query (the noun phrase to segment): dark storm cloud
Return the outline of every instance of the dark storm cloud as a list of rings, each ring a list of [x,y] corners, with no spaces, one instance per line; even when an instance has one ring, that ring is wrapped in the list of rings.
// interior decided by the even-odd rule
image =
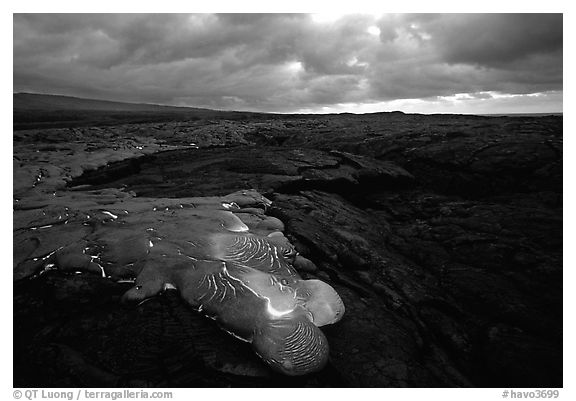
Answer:
[[[438,46],[446,61],[453,63],[469,63],[484,66],[500,66],[520,61],[528,61],[532,56],[553,54],[562,51],[563,33],[563,25],[562,16],[557,14],[489,14],[472,15],[451,14],[441,15],[416,16],[411,19],[416,35],[420,30],[430,35],[433,43]]]
[[[459,93],[481,93],[491,91],[519,94],[562,90],[562,15],[434,14],[424,15],[408,14],[375,16],[369,15],[348,15],[331,22],[319,22],[305,14],[240,14],[210,15],[206,14],[106,15],[19,14],[14,16],[14,90],[65,94],[121,100],[270,111],[288,111],[347,103],[365,103],[408,98],[431,98]]]

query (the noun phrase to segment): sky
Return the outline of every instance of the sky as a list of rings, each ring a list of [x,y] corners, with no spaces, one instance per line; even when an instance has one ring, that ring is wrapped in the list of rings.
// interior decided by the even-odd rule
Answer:
[[[371,112],[400,110],[405,112],[490,114],[563,112],[563,14],[371,14],[13,14],[13,91],[56,94],[121,101],[211,108],[215,109],[291,113]]]

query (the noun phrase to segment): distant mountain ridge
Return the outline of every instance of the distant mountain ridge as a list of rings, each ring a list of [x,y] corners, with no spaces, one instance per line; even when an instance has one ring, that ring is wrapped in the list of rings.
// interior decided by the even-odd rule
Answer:
[[[114,111],[137,112],[177,112],[214,111],[209,109],[200,108],[169,106],[153,104],[120,102],[115,101],[91,99],[60,95],[52,95],[28,93],[13,93],[13,107],[14,111],[21,110],[32,110],[45,111],[68,110]]]
[[[14,130],[48,128],[65,128],[85,126],[113,125],[129,123],[145,123],[175,121],[189,121],[205,119],[226,119],[237,120],[267,118],[273,118],[275,114],[235,111],[225,111],[202,108],[169,106],[153,104],[120,102],[115,101],[91,99],[60,95],[52,95],[28,93],[13,93],[13,126]]]
[[[155,123],[173,121],[218,120],[222,119],[235,120],[278,119],[296,117],[301,118],[316,118],[323,116],[344,117],[358,115],[354,113],[308,114],[285,114],[258,112],[213,110],[205,108],[185,107],[140,103],[134,103],[73,97],[73,96],[26,93],[13,93],[13,130],[48,128],[66,128],[86,126],[113,125],[131,123]],[[504,117],[508,116],[517,117],[533,117],[557,115],[562,116],[562,113],[527,113],[523,114],[507,114],[475,115],[476,118],[489,117]],[[380,115],[395,118],[402,116],[426,116],[425,114],[413,113],[407,114],[401,111],[365,113],[367,115]],[[455,114],[432,114],[446,118],[459,118],[465,115]]]

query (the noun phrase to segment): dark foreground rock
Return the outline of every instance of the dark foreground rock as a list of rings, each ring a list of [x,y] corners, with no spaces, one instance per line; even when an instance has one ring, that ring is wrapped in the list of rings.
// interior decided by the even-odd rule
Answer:
[[[133,191],[140,196],[157,196],[161,193],[165,197],[214,196],[236,191],[243,188],[257,188],[259,192],[265,195],[277,192],[295,192],[308,189],[322,189],[332,192],[343,193],[377,185],[383,185],[395,187],[409,185],[415,178],[404,169],[393,163],[340,151],[325,151],[301,148],[281,147],[236,147],[232,150],[224,149],[173,150],[116,163],[112,166],[90,171],[69,182],[69,187],[81,186],[85,189],[99,189],[113,187]]]
[[[48,253],[56,239],[15,240],[16,280],[14,285],[15,341],[15,386],[315,386],[411,386],[562,387],[562,142],[561,119],[408,116],[390,115],[247,123],[239,131],[229,122],[209,145],[220,144],[217,138],[233,138],[235,147],[173,149],[180,144],[160,141],[158,146],[172,146],[171,150],[117,162],[103,169],[87,166],[85,175],[71,174],[56,195],[84,197],[93,192],[105,209],[121,193],[148,199],[220,195],[252,187],[273,200],[266,213],[283,221],[285,234],[301,254],[315,263],[294,263],[303,278],[319,278],[333,285],[346,305],[346,317],[334,326],[322,327],[331,347],[330,362],[323,372],[299,378],[287,378],[267,370],[247,347],[186,306],[174,292],[168,291],[134,308],[121,307],[118,299],[132,284],[100,277],[99,272],[78,274],[50,269],[35,277],[42,264],[31,266],[35,251],[44,246]],[[46,211],[46,201],[20,188],[14,219],[22,222],[26,213]],[[72,229],[56,224],[61,242]],[[142,128],[139,135],[154,135]]]

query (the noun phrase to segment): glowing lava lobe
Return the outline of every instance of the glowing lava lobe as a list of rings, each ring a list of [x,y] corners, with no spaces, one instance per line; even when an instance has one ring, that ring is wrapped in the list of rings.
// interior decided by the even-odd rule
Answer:
[[[123,299],[138,302],[168,288],[176,288],[185,301],[198,311],[213,319],[227,332],[243,340],[251,343],[256,353],[273,369],[287,375],[301,375],[318,371],[327,363],[329,349],[327,339],[318,327],[336,322],[342,318],[344,311],[342,300],[331,286],[319,280],[302,280],[292,265],[297,258],[294,248],[283,234],[276,229],[278,223],[272,224],[275,231],[271,232],[262,229],[261,218],[248,218],[244,210],[242,220],[232,212],[234,202],[227,202],[223,210],[197,209],[179,211],[180,217],[167,212],[162,215],[163,225],[146,232],[146,237],[136,242],[144,247],[142,254],[133,264],[138,270],[135,286],[124,295]],[[169,239],[169,229],[178,233],[178,239]],[[258,233],[249,231],[258,224]]]
[[[221,269],[207,274],[199,281],[199,285],[183,292],[184,298],[198,309],[218,322],[225,330],[239,338],[252,343],[257,354],[273,369],[288,375],[301,375],[321,370],[327,362],[329,350],[328,343],[323,333],[312,321],[311,313],[305,308],[304,300],[298,298],[296,290],[290,286],[282,284],[282,280],[270,274],[250,268],[239,268],[231,266],[230,271],[225,263]]]

